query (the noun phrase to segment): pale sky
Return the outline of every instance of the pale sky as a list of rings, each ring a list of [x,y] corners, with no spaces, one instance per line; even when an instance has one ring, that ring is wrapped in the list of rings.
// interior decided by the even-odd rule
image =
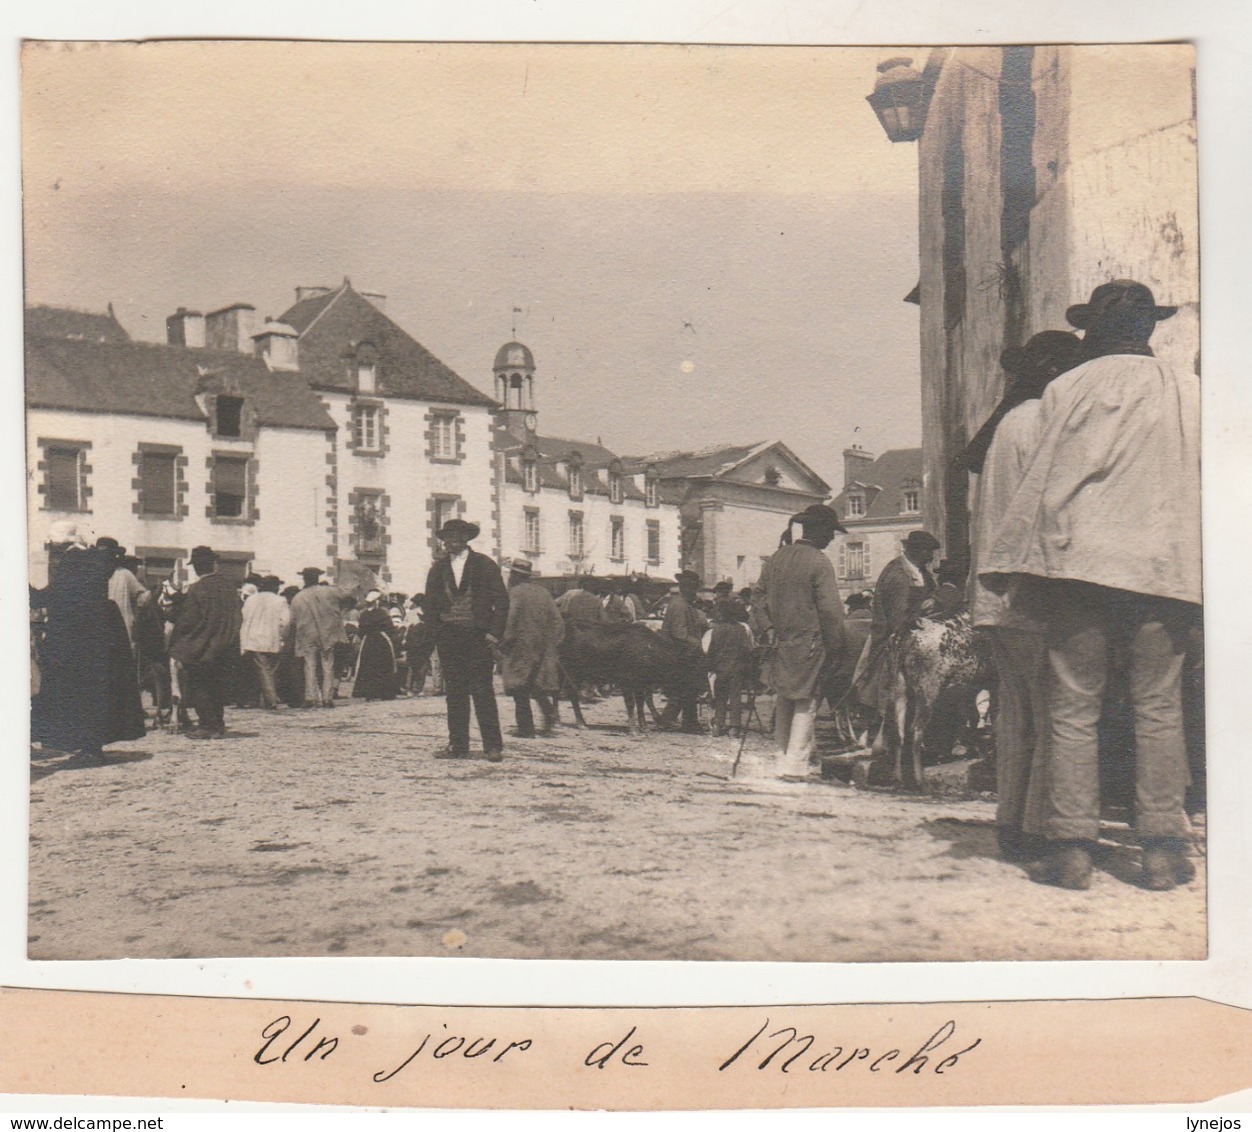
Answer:
[[[596,439],[623,453],[780,438],[838,489],[842,448],[855,440],[874,451],[920,444],[917,309],[901,301],[917,280],[916,147],[889,144],[865,100],[887,49],[348,45],[227,43],[28,48],[23,59],[26,301],[100,310],[109,302],[135,338],[162,340],[165,316],[181,305],[206,310],[242,300],[275,317],[293,301],[296,284],[334,285],[348,275],[356,288],[388,294],[388,314],[463,377],[490,394],[492,357],[509,335],[516,305],[518,337],[535,351],[541,432]]]

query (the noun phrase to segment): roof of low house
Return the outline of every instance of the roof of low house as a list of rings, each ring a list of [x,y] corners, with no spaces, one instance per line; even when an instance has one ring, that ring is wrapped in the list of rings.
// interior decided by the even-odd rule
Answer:
[[[377,352],[377,391],[383,395],[488,407],[497,403],[454,372],[345,281],[338,289],[298,301],[277,320],[291,326],[299,333],[299,363],[301,371],[315,387],[353,391],[357,384],[352,362],[353,351],[362,343],[371,343]]]
[[[26,398],[28,406],[97,413],[109,413],[205,421],[205,415],[194,398],[205,382],[219,377],[240,393],[255,410],[258,425],[325,430],[336,427],[322,402],[298,373],[271,372],[261,359],[238,352],[196,349],[127,341],[106,342],[28,335],[26,342]]]
[[[585,441],[537,435],[532,440],[538,455],[537,467],[540,486],[564,490],[568,488],[567,460],[575,452],[582,457],[584,494],[608,495],[607,469],[619,459],[615,453],[601,445]],[[528,444],[510,435],[504,438],[502,445],[505,455],[506,482],[522,484],[521,459]],[[631,470],[622,463],[623,498],[641,499],[645,496],[634,484],[630,476],[642,473],[642,468]]]
[[[25,332],[27,336],[39,336],[73,340],[120,343],[130,342],[130,336],[117,320],[110,305],[108,311],[104,313],[41,305],[27,307],[25,311]]]
[[[887,450],[857,473],[857,480],[845,486],[832,503],[842,518],[847,519],[847,496],[854,490],[862,492],[866,499],[865,514],[852,520],[858,522],[900,517],[903,513],[916,517],[916,512],[903,512],[905,487],[920,489],[923,471],[922,448],[917,448]]]
[[[766,442],[755,442],[747,445],[714,445],[696,450],[672,450],[625,458],[624,463],[639,470],[654,464],[660,477],[666,479],[711,476],[732,468]]]

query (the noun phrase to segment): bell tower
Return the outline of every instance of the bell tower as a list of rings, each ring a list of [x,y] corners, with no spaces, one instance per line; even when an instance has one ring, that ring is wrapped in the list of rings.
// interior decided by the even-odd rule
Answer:
[[[517,341],[509,341],[497,351],[493,367],[495,384],[495,396],[502,406],[496,411],[497,425],[524,443],[533,440],[537,424],[534,384],[535,366],[533,356],[529,348]]]

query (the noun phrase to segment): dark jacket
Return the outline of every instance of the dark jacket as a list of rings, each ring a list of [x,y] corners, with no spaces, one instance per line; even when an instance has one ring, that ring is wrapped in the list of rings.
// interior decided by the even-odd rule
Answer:
[[[920,614],[923,602],[935,593],[935,584],[928,570],[920,568],[925,585],[918,588],[898,555],[885,566],[879,576],[874,590],[872,622],[872,634],[876,642],[898,631]]]
[[[509,597],[499,566],[489,557],[469,548],[462,578],[461,589],[468,585],[472,586],[473,623],[478,629],[499,639],[503,637],[506,628],[509,605]],[[447,590],[456,586],[449,559],[444,557],[435,562],[428,574],[425,591],[425,616],[437,632],[448,606]]]
[[[228,654],[238,654],[241,623],[241,604],[236,586],[220,574],[213,573],[197,581],[188,590],[170,638],[169,655],[184,664],[201,664],[213,662]]]

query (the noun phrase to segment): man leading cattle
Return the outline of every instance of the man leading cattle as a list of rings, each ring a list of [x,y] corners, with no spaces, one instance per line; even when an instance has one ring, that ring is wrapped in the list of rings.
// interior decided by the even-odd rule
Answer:
[[[1143,885],[1164,890],[1192,879],[1195,870],[1185,856],[1190,827],[1183,807],[1187,775],[1181,703],[1181,678],[1186,632],[1199,613],[1201,598],[1200,543],[1199,393],[1196,376],[1176,373],[1155,358],[1148,343],[1157,321],[1171,317],[1177,308],[1157,305],[1149,288],[1134,281],[1118,280],[1096,287],[1089,302],[1070,307],[1066,318],[1084,334],[1085,363],[1053,381],[1041,399],[1039,447],[980,567],[980,576],[1001,587],[1015,574],[1030,578],[1047,626],[1049,680],[1049,854],[1034,879],[1074,890],[1089,887],[1099,826],[1098,722],[1108,676],[1110,647],[1120,642],[1127,650],[1136,747],[1135,825],[1143,847]]]
[[[792,517],[781,546],[766,563],[754,590],[754,612],[757,628],[771,636],[774,648],[772,675],[776,697],[775,738],[779,748],[776,776],[787,781],[803,781],[809,775],[809,762],[814,749],[817,696],[827,668],[840,662],[844,649],[843,608],[834,567],[824,552],[836,532],[844,530],[834,510],[819,503]],[[791,523],[802,526],[802,538],[791,542]]]

